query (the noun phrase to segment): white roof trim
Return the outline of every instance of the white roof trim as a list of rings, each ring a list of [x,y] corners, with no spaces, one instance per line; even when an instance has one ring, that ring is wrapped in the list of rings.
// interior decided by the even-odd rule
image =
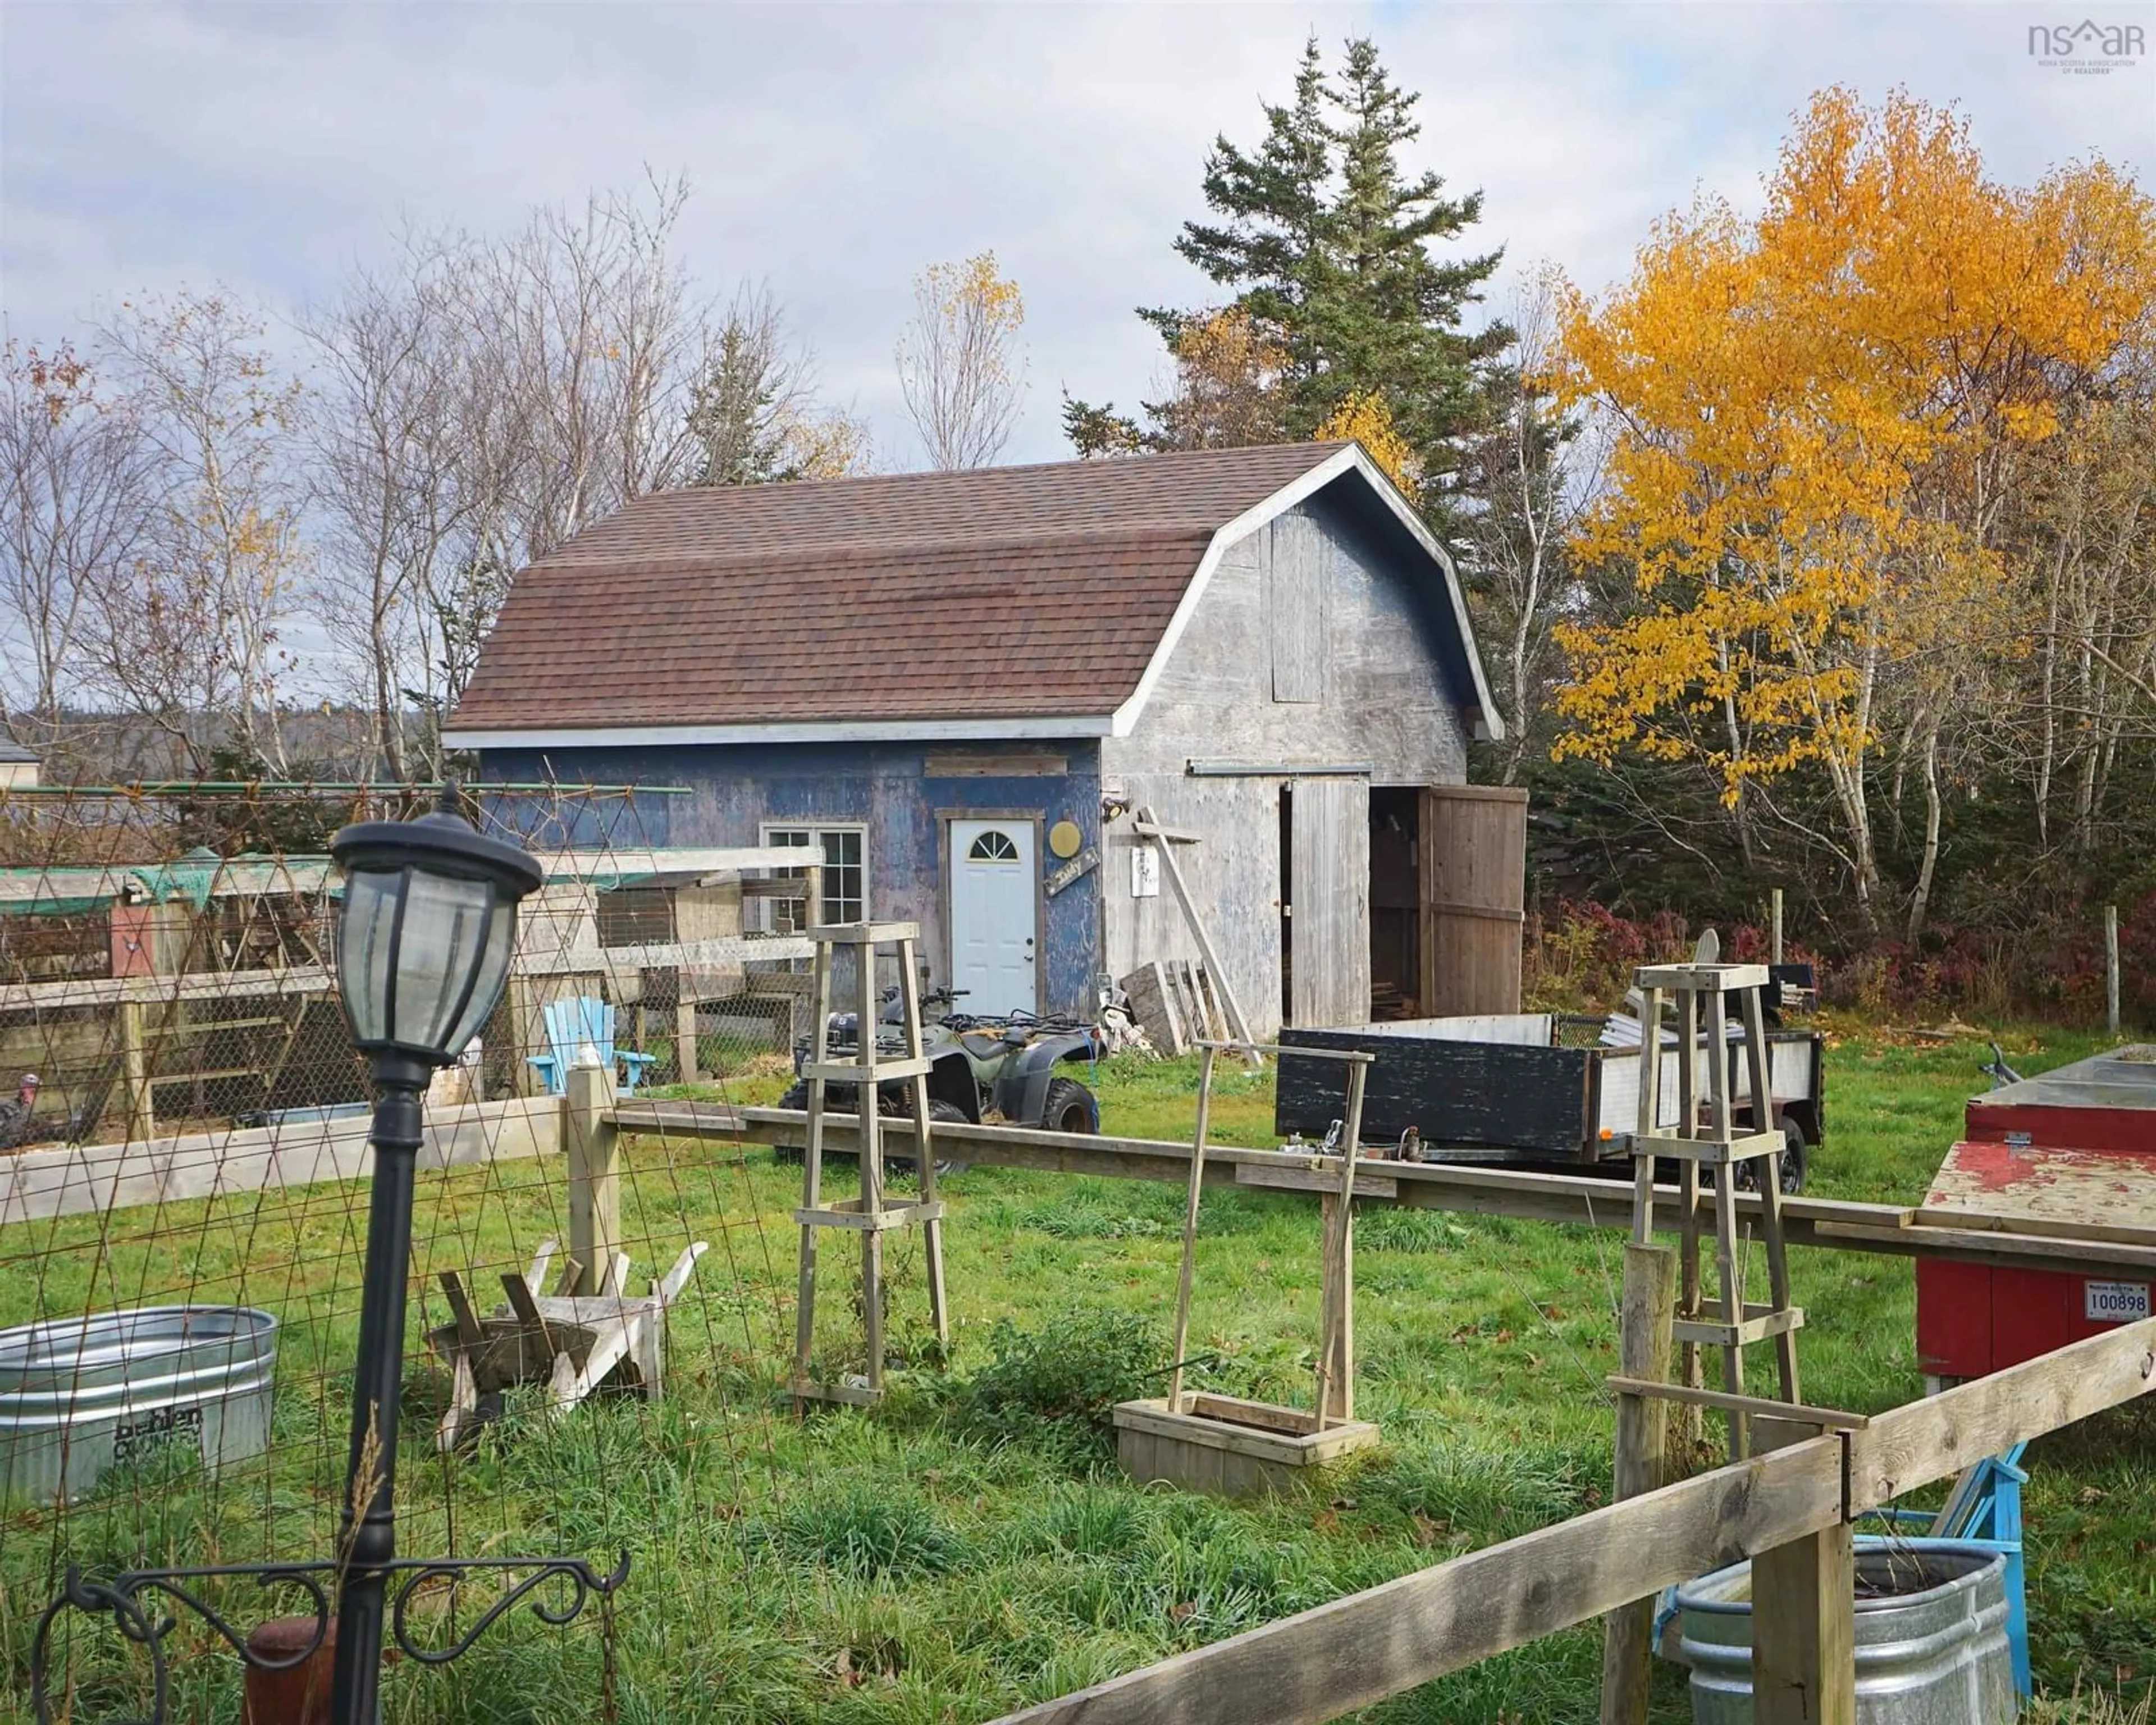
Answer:
[[[1228,547],[1352,470],[1359,474],[1442,571],[1446,591],[1469,665],[1481,716],[1474,728],[1477,737],[1502,741],[1505,729],[1487,684],[1454,563],[1409,501],[1358,444],[1352,443],[1216,531],[1131,696],[1116,710],[1110,734],[1119,737],[1130,736]]]
[[[457,750],[649,747],[715,744],[773,744],[830,742],[937,742],[959,741],[1050,740],[1110,735],[1111,718],[1105,715],[1066,716],[881,721],[853,720],[731,724],[447,730],[442,737],[443,747]]]
[[[1129,737],[1191,619],[1227,548],[1315,492],[1351,468],[1358,450],[1352,445],[1330,456],[1216,531],[1154,649],[1134,691],[1115,712],[1111,736]]]

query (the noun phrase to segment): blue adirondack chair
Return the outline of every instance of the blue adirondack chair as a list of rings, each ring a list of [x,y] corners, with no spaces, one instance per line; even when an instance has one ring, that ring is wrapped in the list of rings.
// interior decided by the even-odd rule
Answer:
[[[549,1052],[527,1057],[529,1063],[540,1070],[549,1094],[565,1094],[567,1073],[586,1045],[595,1048],[603,1065],[621,1068],[623,1095],[633,1095],[655,1055],[615,1049],[616,1009],[611,1004],[590,996],[550,1002],[544,1009],[543,1018]]]
[[[2025,1698],[2032,1691],[2026,1614],[2020,1489],[2030,1476],[2020,1465],[2026,1445],[2023,1444],[1970,1467],[1959,1477],[1945,1505],[1938,1512],[1887,1508],[1870,1513],[1896,1522],[1929,1522],[1928,1535],[2005,1554],[2008,1636],[2017,1690]]]

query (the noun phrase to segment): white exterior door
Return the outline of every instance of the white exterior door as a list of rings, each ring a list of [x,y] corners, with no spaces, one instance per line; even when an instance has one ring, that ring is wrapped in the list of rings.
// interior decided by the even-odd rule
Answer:
[[[1037,1009],[1040,999],[1034,827],[1029,820],[954,819],[949,824],[949,857],[952,987],[963,992],[956,1010],[983,1016]]]

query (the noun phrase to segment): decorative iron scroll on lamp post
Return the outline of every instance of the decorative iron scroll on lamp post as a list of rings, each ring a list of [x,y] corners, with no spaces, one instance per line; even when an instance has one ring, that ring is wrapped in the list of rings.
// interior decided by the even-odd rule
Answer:
[[[337,940],[339,989],[357,1045],[370,1058],[376,1095],[371,1137],[374,1154],[349,1458],[338,1557],[332,1560],[127,1572],[99,1583],[69,1567],[64,1593],[43,1614],[31,1649],[32,1697],[40,1725],[51,1718],[46,1689],[48,1634],[67,1608],[110,1616],[126,1637],[149,1651],[156,1706],[148,1725],[165,1721],[169,1681],[163,1642],[177,1620],[162,1614],[167,1599],[195,1610],[249,1662],[264,1669],[293,1669],[309,1661],[336,1625],[331,1717],[336,1725],[377,1725],[385,1628],[408,1656],[429,1666],[453,1661],[516,1603],[552,1580],[568,1584],[566,1601],[533,1597],[533,1609],[547,1623],[567,1624],[593,1594],[609,1595],[627,1579],[627,1553],[606,1576],[577,1558],[401,1558],[395,1556],[393,1497],[414,1172],[423,1135],[422,1097],[434,1071],[458,1056],[499,1000],[513,952],[517,903],[541,885],[542,871],[522,849],[482,835],[455,812],[453,787],[438,811],[411,822],[367,821],[342,829],[331,846],[346,880]],[[314,1606],[315,1634],[302,1648],[265,1658],[198,1594],[202,1584],[227,1579],[298,1589]],[[447,1648],[424,1648],[410,1639],[405,1619],[412,1597],[428,1583],[482,1571],[524,1575]]]

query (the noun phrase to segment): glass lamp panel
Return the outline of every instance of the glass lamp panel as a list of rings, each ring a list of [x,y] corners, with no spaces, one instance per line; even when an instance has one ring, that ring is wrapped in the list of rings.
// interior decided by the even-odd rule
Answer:
[[[365,1045],[388,1039],[388,1006],[392,980],[388,968],[403,871],[364,870],[354,872],[347,877],[339,927],[339,986],[357,1042]]]
[[[446,1052],[454,1059],[480,1031],[499,999],[511,963],[516,919],[516,906],[511,902],[496,905],[486,932],[478,977],[460,1020],[452,1029],[444,1045]]]
[[[399,944],[392,1022],[392,1039],[400,1045],[448,1052],[447,1038],[469,980],[483,959],[494,889],[487,882],[427,874],[413,869],[410,875]]]

